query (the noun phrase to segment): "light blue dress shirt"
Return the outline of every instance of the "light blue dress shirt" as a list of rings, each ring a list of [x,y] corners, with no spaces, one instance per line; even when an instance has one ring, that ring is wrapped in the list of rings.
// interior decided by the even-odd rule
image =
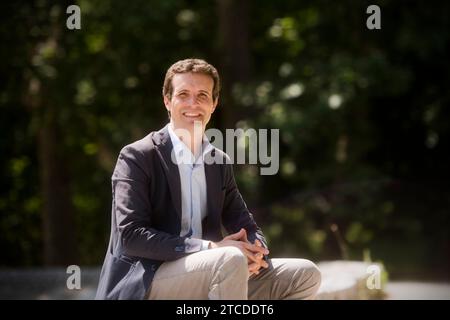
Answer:
[[[203,158],[209,152],[214,148],[204,134],[201,151],[196,159],[191,151],[180,139],[176,134],[170,122],[168,129],[173,148],[172,162],[175,160],[179,170],[181,186],[181,193],[182,215],[180,236],[192,237],[193,238],[202,239],[202,220],[207,216],[207,190],[206,181]],[[208,249],[209,241],[203,241],[202,250]]]

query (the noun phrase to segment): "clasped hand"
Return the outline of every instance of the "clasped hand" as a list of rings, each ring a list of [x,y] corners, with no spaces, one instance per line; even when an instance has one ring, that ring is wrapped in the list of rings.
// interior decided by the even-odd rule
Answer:
[[[250,276],[253,274],[259,274],[261,268],[267,268],[268,266],[267,262],[264,260],[264,256],[269,254],[269,250],[263,247],[260,241],[256,238],[254,245],[247,239],[247,235],[246,230],[242,228],[239,232],[229,235],[219,242],[215,243],[211,243],[211,248],[214,248],[228,246],[233,246],[239,248],[247,258],[248,262],[248,268]]]

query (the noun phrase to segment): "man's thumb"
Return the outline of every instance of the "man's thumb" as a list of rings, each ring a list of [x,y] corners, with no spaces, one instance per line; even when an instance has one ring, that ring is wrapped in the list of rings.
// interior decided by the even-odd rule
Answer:
[[[245,234],[246,233],[245,229],[241,228],[237,233],[232,234],[227,237],[230,240],[238,240],[242,238]]]

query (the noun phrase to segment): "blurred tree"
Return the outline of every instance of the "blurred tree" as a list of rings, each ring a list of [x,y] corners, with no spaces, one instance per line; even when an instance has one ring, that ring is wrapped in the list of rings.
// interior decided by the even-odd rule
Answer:
[[[22,83],[4,93],[6,101],[13,104],[19,102],[12,99],[17,98],[21,100],[22,110],[26,112],[31,124],[29,128],[31,132],[39,165],[32,168],[39,172],[41,190],[36,196],[42,196],[42,219],[43,231],[44,263],[49,265],[54,264],[67,264],[77,262],[77,247],[75,239],[73,209],[70,199],[70,176],[68,172],[68,164],[65,159],[64,146],[59,139],[60,131],[58,120],[59,110],[56,100],[52,99],[55,94],[52,81],[57,72],[54,64],[59,50],[61,33],[64,27],[65,19],[59,9],[44,2],[33,2],[8,4],[5,12],[10,14],[6,22],[11,24],[11,31],[20,18],[25,18],[17,28],[10,48],[2,60],[13,60],[13,67],[19,70],[18,77]],[[18,51],[21,55],[16,55],[14,50]],[[12,203],[13,206],[20,203]],[[13,213],[17,212],[15,207]]]
[[[222,119],[222,124],[221,129],[234,128],[242,113],[232,95],[233,85],[246,84],[250,79],[251,72],[249,38],[249,0],[217,0],[219,23],[219,31],[217,36],[219,37],[219,46],[218,55],[220,58],[220,66],[222,82],[221,101],[222,108],[218,108],[218,112]]]

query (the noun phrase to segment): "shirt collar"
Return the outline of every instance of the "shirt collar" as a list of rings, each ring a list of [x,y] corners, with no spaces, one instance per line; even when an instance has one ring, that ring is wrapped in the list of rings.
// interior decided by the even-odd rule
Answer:
[[[196,163],[194,164],[199,164],[203,163],[203,159],[207,153],[211,152],[214,148],[207,138],[206,134],[203,135],[202,144],[202,149],[201,156],[194,160],[194,156],[191,151],[176,134],[173,128],[173,124],[170,122],[168,126],[168,130],[173,147],[173,152],[175,152],[176,160],[177,158],[178,163],[189,164]]]

